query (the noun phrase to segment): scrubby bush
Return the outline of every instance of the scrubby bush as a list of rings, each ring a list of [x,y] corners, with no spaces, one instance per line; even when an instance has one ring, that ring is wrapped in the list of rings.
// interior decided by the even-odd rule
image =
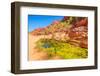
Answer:
[[[75,59],[79,58],[77,59],[82,58],[87,58],[88,54],[87,49],[88,51],[88,49],[75,46],[68,43],[59,41],[52,39],[41,39],[38,41],[37,41],[36,45],[37,43],[37,48],[40,50],[42,50],[48,53],[49,57],[51,58],[53,56],[59,56],[63,59]]]

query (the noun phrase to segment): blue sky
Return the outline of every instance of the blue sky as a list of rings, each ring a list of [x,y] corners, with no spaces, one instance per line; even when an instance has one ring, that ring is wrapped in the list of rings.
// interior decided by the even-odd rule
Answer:
[[[28,32],[30,32],[37,28],[45,27],[46,26],[50,25],[53,21],[58,20],[62,20],[64,16],[57,16],[43,15],[28,15]]]

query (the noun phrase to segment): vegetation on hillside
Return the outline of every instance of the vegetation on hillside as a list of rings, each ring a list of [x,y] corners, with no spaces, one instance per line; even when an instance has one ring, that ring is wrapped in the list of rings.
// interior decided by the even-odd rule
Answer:
[[[61,59],[72,59],[83,58],[87,58],[87,49],[85,48],[77,47],[68,43],[60,41],[57,41],[52,39],[48,39],[44,40],[45,39],[40,39],[37,43],[37,48],[40,50],[44,51],[48,53],[48,58],[51,59],[53,58],[51,57],[58,56],[60,60]]]

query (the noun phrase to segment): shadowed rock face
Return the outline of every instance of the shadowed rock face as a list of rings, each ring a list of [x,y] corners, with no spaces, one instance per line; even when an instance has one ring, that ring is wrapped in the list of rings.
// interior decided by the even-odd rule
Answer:
[[[81,21],[76,24],[78,25],[75,25],[75,27],[70,28],[68,35],[70,39],[69,42],[70,43],[74,45],[79,46],[84,48],[88,48],[88,34],[87,21],[88,20],[85,19],[81,20]]]

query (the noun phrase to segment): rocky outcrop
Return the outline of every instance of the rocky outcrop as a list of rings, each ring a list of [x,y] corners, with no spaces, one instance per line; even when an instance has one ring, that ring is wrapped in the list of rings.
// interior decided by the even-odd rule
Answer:
[[[75,27],[70,28],[70,30],[68,34],[69,38],[70,38],[69,43],[79,46],[84,48],[88,48],[88,30],[87,23],[87,19],[86,18],[84,19],[79,22],[78,21],[76,25],[75,26]]]
[[[54,38],[53,39],[62,41],[69,42],[69,43],[74,45],[77,46],[84,48],[88,48],[88,19],[85,17],[73,18],[72,22],[69,22],[73,24],[71,24],[67,27],[68,24],[66,22],[67,19],[68,21],[69,17],[63,17],[65,18],[61,21],[54,21],[52,24],[47,26],[43,28],[38,28],[31,32],[32,35],[45,35],[45,37],[44,37],[45,39],[47,34],[47,38],[50,34],[50,38]]]

